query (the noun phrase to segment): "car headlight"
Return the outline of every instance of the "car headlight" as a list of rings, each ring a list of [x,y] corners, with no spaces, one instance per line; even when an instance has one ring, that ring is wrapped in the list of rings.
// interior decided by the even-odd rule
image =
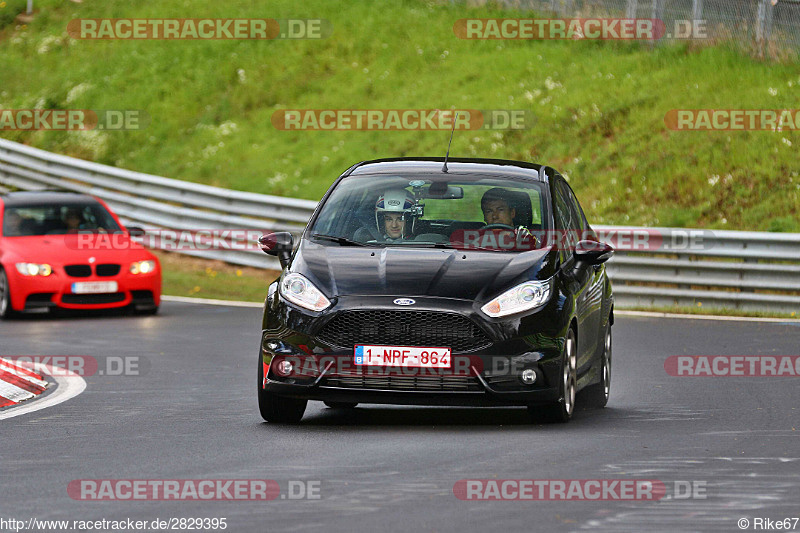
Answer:
[[[25,276],[41,276],[45,277],[52,274],[52,267],[48,264],[24,263],[16,263],[16,268],[19,273]]]
[[[145,274],[150,273],[154,271],[156,266],[155,261],[151,260],[145,260],[132,263],[130,267],[130,272],[133,274]]]
[[[551,293],[552,279],[544,281],[529,281],[521,284],[503,293],[482,307],[481,311],[491,317],[500,317],[509,315],[532,309],[542,305],[549,299]]]
[[[303,308],[315,311],[321,311],[330,306],[330,302],[321,291],[314,286],[310,281],[303,276],[297,273],[290,273],[285,276],[280,286],[280,292],[282,296],[291,302]]]

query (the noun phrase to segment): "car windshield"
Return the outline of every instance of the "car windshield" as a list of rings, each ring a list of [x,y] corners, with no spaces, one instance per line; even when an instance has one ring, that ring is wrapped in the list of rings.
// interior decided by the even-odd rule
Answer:
[[[95,203],[74,203],[76,204],[58,205],[52,204],[44,205],[6,206],[3,217],[3,235],[9,237],[30,236],[56,234],[62,234],[85,231],[90,232],[115,232],[122,231],[108,211],[102,205]]]
[[[321,244],[330,244],[363,246],[432,247],[518,252],[541,247],[541,236],[548,228],[544,183],[536,181],[492,175],[454,174],[391,175],[381,174],[350,176],[342,179],[326,201],[308,234],[309,238]]]

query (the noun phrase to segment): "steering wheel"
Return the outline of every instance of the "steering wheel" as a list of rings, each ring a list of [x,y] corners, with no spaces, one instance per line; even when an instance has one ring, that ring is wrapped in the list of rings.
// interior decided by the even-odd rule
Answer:
[[[494,224],[490,224],[483,227],[482,230],[503,229],[507,230],[514,231],[514,227],[504,224],[500,223],[496,223]]]

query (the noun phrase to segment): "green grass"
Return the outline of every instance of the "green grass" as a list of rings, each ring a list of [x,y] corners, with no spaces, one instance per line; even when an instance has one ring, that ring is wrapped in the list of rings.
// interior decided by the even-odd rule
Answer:
[[[240,301],[264,302],[268,285],[279,276],[280,272],[229,265],[218,261],[210,261],[173,253],[154,252],[159,258],[162,269],[162,294],[167,295]]]
[[[800,320],[795,312],[787,313],[764,311],[751,311],[738,309],[722,308],[713,308],[686,306],[679,306],[658,306],[652,307],[644,306],[620,307],[619,311],[640,311],[660,313],[675,314],[706,315],[715,316],[738,317],[775,318],[794,320]]]
[[[270,122],[273,111],[286,108],[415,108],[526,109],[534,112],[537,123],[529,130],[456,132],[451,153],[458,156],[509,158],[548,164],[567,174],[593,223],[677,226],[799,232],[798,132],[675,132],[665,129],[664,114],[676,108],[795,108],[800,78],[796,64],[762,63],[725,46],[694,48],[683,44],[656,46],[621,43],[537,41],[468,41],[455,38],[452,23],[463,17],[532,16],[488,7],[468,8],[444,2],[362,0],[342,3],[325,0],[252,2],[246,0],[162,2],[36,0],[37,16],[27,27],[13,23],[13,15],[24,9],[25,0],[7,0],[0,12],[0,108],[43,108],[142,109],[151,117],[146,130],[94,132],[1,132],[3,137],[61,153],[164,176],[244,190],[318,200],[337,175],[356,161],[378,157],[444,155],[449,131],[373,132],[277,131]],[[333,36],[323,40],[229,41],[75,41],[66,36],[66,23],[73,18],[121,18],[188,17],[325,18],[333,23]]]

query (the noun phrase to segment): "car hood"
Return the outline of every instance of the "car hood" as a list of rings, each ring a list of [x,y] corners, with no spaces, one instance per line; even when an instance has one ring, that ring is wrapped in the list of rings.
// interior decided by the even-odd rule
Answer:
[[[83,264],[88,263],[90,258],[94,258],[94,262],[99,264],[108,263],[122,263],[153,258],[151,254],[140,245],[130,240],[128,236],[123,234],[109,235],[92,235],[90,240],[77,241],[78,235],[52,235],[17,237],[7,237],[0,240],[0,251],[3,261],[19,261],[54,264]]]
[[[289,270],[304,275],[329,297],[357,295],[424,296],[473,300],[481,300],[491,297],[517,283],[532,279],[546,279],[552,275],[552,265],[555,255],[550,248],[519,253],[423,248],[379,247],[360,247],[319,244],[303,239]]]

